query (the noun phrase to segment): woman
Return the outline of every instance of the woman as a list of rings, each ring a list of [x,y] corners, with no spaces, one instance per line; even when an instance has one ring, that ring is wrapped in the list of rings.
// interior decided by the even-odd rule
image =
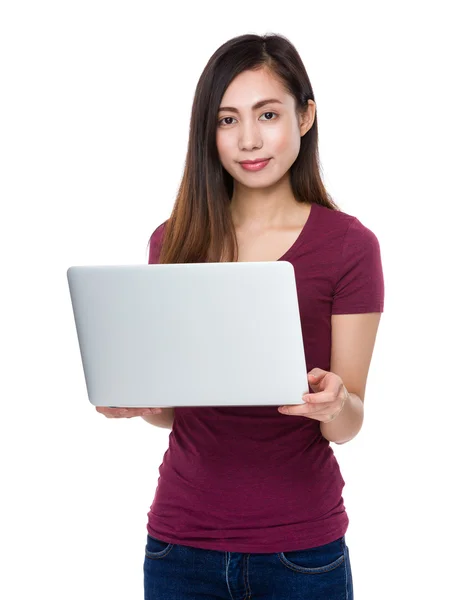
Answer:
[[[295,269],[309,385],[304,404],[279,408],[266,406],[183,407],[156,409],[97,409],[108,417],[142,416],[149,424],[170,428],[169,447],[159,468],[160,477],[148,517],[144,570],[145,600],[212,598],[233,599],[353,599],[352,573],[345,536],[349,522],[342,496],[344,481],[329,442],[343,444],[354,438],[362,427],[365,387],[384,300],[384,284],[378,238],[356,218],[341,211],[326,193],[319,170],[316,107],[310,81],[296,49],[283,35],[243,35],[227,42],[212,55],[198,82],[193,104],[188,151],[183,178],[170,219],[158,226],[151,236],[149,263],[166,263],[287,260]],[[239,373],[232,363],[229,367],[229,385]],[[193,381],[187,382],[187,393],[193,394]]]

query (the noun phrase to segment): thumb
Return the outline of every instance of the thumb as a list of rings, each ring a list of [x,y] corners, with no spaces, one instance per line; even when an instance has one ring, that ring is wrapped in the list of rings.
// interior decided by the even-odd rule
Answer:
[[[319,381],[329,372],[319,368],[314,368],[308,374],[312,381]]]
[[[310,385],[314,391],[318,391],[319,387],[319,385],[322,380],[328,372],[322,369],[318,368],[314,368],[309,372],[308,377]]]

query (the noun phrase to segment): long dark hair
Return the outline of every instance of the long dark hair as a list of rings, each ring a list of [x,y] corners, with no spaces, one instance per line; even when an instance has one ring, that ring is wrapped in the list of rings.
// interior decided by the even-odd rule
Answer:
[[[279,79],[287,92],[295,98],[297,112],[306,110],[309,99],[315,101],[310,81],[302,61],[296,49],[288,39],[278,34],[255,35],[246,34],[231,39],[218,48],[209,60],[201,75],[196,88],[193,101],[188,146],[184,172],[171,216],[165,224],[160,253],[160,263],[233,262],[237,259],[237,240],[229,206],[233,192],[233,179],[220,163],[216,141],[218,109],[225,91],[235,77],[245,70],[258,70],[265,67]],[[317,119],[315,114],[314,124],[301,139],[300,151],[290,170],[290,182],[296,201],[304,203],[316,203],[334,210],[340,210],[325,189],[320,172]],[[158,257],[152,256],[150,262],[158,262]]]

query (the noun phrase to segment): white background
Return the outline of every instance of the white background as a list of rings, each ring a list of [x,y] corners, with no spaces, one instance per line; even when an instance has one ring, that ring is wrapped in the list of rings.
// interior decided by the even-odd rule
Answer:
[[[474,154],[473,31],[468,2],[402,2],[204,3],[190,4],[98,0],[29,2],[6,0],[0,8],[1,296],[1,563],[0,596],[9,600],[42,597],[51,599],[141,599],[145,525],[170,431],[153,427],[141,419],[107,420],[88,403],[66,276],[69,265],[146,263],[149,235],[170,215],[184,165],[192,98],[198,78],[212,53],[227,39],[245,33],[281,32],[298,47],[315,91],[324,183],[342,210],[358,217],[380,240],[387,294],[366,392],[364,429],[347,445],[334,447],[346,484],[343,495],[351,522],[347,534],[357,599],[473,598],[473,464],[473,297],[467,292],[473,284],[473,170]]]

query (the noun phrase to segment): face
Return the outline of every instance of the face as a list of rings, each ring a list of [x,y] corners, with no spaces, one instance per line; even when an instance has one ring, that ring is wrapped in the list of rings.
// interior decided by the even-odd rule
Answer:
[[[300,150],[301,138],[313,124],[316,105],[310,99],[307,114],[300,116],[296,113],[294,97],[286,92],[279,81],[265,68],[258,71],[245,71],[236,76],[227,89],[221,101],[217,119],[216,143],[220,160],[224,168],[235,179],[235,185],[256,188],[268,187],[282,178],[288,171],[296,159]],[[257,159],[266,158],[271,159],[263,169],[256,171],[250,171],[243,168],[240,161]],[[274,100],[256,107],[254,105],[269,98]]]

